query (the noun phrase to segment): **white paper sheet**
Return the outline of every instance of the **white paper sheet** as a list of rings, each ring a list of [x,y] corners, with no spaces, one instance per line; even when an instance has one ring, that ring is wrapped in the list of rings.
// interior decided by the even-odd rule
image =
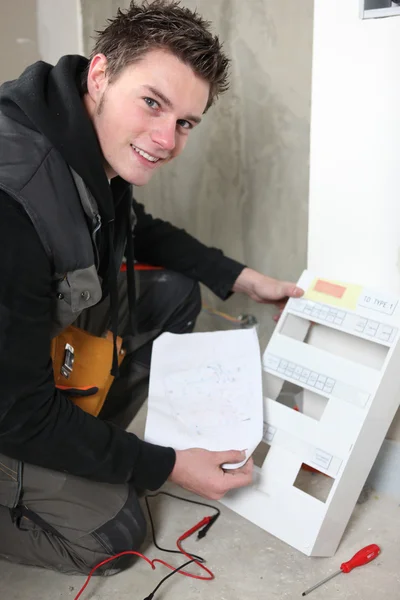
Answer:
[[[239,464],[223,466],[234,468],[243,465],[262,439],[263,419],[262,372],[259,343],[255,329],[187,334],[176,334],[164,333],[154,342],[152,354],[148,408],[145,435],[147,441],[181,450],[194,447],[216,451],[236,449],[246,451],[246,460]]]

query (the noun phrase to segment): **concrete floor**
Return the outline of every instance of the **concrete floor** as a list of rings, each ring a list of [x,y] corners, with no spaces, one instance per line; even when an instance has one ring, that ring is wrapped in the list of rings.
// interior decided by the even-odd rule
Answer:
[[[348,559],[360,548],[373,542],[381,546],[382,553],[375,561],[347,575],[342,574],[310,595],[310,600],[350,599],[355,600],[400,599],[399,525],[400,515],[399,502],[392,498],[384,497],[372,492],[366,502],[357,506],[335,557],[328,559],[308,558],[221,505],[221,516],[206,538],[198,542],[193,539],[186,543],[186,548],[203,556],[207,561],[207,566],[215,573],[215,580],[208,582],[198,581],[177,575],[170,578],[154,596],[154,600],[176,600],[176,598],[202,600],[292,599],[300,598],[303,591],[339,568],[341,562]],[[0,600],[74,600],[86,578],[77,576],[65,576],[49,571],[0,562]],[[154,571],[142,561],[124,573],[106,579],[94,578],[80,600],[144,600],[168,571],[160,565]],[[152,510],[155,522],[158,544],[173,548],[177,537],[210,512],[206,509],[185,504],[164,496],[152,500]],[[150,540],[143,552],[151,558],[161,557],[177,566],[185,561],[174,555],[164,555],[153,546]],[[142,435],[145,417],[145,406],[132,425],[130,430]],[[168,484],[165,489],[190,498],[194,497]]]

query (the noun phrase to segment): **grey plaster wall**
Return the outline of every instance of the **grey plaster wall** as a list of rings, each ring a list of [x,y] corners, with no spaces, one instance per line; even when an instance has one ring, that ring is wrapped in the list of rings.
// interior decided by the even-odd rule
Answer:
[[[1,0],[0,37],[0,83],[15,78],[30,64],[39,59],[38,41],[37,36],[36,0]]]
[[[282,278],[296,279],[306,264],[307,242],[309,157],[313,0],[184,0],[184,4],[198,11],[213,22],[214,29],[219,33],[232,60],[231,88],[206,115],[201,126],[194,131],[185,153],[158,174],[147,186],[136,191],[136,195],[152,213],[185,228],[204,242],[221,248],[229,255],[265,273]],[[260,322],[261,339],[264,345],[273,327],[272,309],[256,305],[239,294],[223,304],[206,290],[203,297],[210,305],[234,315],[247,311],[255,314]],[[129,0],[82,0],[85,47],[88,54],[92,43],[89,37],[94,29],[102,28],[107,18],[115,14],[118,6],[127,7]],[[211,328],[220,328],[222,321],[210,317],[204,326]]]

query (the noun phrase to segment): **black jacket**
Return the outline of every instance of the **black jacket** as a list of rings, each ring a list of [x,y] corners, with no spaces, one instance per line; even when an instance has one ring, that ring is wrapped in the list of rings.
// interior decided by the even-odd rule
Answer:
[[[0,452],[23,461],[97,480],[118,483],[131,481],[141,487],[156,489],[165,481],[174,467],[175,451],[141,441],[135,436],[85,413],[69,401],[54,385],[49,349],[51,334],[51,308],[55,266],[28,212],[0,183],[0,269]],[[123,220],[128,212],[118,210],[112,188],[122,190],[127,184],[118,178],[110,188],[103,169],[101,152],[91,123],[85,112],[79,93],[78,80],[87,60],[80,57],[63,57],[55,67],[40,62],[28,68],[18,80],[3,85],[0,89],[0,112],[17,123],[45,137],[70,167],[78,173],[95,198],[105,225],[99,233],[100,263],[97,268],[109,285],[110,239],[108,223],[113,221],[112,234],[126,229]],[[146,213],[143,206],[133,201],[137,220],[134,243],[136,259],[175,270],[204,283],[222,298],[226,298],[244,266],[227,258],[218,250],[206,247],[185,232]],[[6,161],[19,161],[34,165],[35,157],[22,151],[20,155],[7,157]]]

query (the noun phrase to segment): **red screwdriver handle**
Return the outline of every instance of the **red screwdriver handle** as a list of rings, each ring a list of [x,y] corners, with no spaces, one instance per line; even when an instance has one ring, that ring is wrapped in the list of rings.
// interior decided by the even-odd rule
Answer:
[[[343,573],[348,573],[354,569],[354,568],[359,567],[368,563],[375,559],[379,555],[380,551],[380,547],[375,544],[371,544],[358,551],[350,560],[341,564],[340,568]]]

